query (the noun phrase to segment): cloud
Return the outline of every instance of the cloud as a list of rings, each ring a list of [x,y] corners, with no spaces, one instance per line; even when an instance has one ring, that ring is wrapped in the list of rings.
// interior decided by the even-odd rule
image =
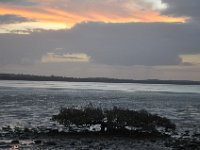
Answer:
[[[56,63],[71,62],[89,62],[91,58],[91,57],[86,54],[82,53],[69,53],[59,54],[51,53],[47,53],[46,55],[42,57],[42,60],[41,58],[42,63]]]
[[[200,33],[200,28],[199,23],[192,23],[180,24],[176,23],[172,24],[164,23],[139,23],[117,24],[95,23],[82,23],[69,30],[48,31],[34,32],[28,35],[6,34],[0,34],[0,68],[1,72],[29,73],[34,74],[54,74],[59,75],[84,77],[93,76],[101,76],[121,78],[132,78],[136,79],[147,78],[172,79],[187,79],[200,80],[200,65],[198,63],[200,51],[199,41]],[[87,63],[79,62],[68,62],[69,55],[63,56],[65,54],[76,54],[78,53],[86,54],[90,59]],[[53,61],[49,60],[49,50],[53,50]],[[46,63],[42,62],[42,57],[44,60],[44,55],[48,61]],[[194,56],[189,59],[190,55]]]
[[[5,33],[22,34],[30,34],[32,32],[39,32],[43,30],[53,30],[64,29],[67,27],[63,24],[55,23],[49,23],[51,24],[47,23],[31,21],[27,21],[29,22],[22,22],[11,24],[4,24],[0,25],[0,33]]]
[[[163,2],[162,0],[143,0],[146,2],[151,4],[153,9],[158,10],[164,10],[168,8],[168,4]]]
[[[23,58],[34,60],[41,60],[41,57],[49,53],[49,49],[63,48],[61,55],[68,53],[82,53],[86,54],[92,58],[89,63],[110,65],[131,66],[135,65],[152,66],[174,65],[178,65],[182,64],[182,59],[178,56],[186,54],[196,54],[200,53],[199,39],[200,35],[200,28],[199,24],[184,24],[150,23],[140,23],[118,24],[94,23],[84,23],[78,25],[70,30],[52,31],[42,31],[38,33],[32,33],[29,35],[0,34],[0,43],[1,47],[0,52],[0,64],[20,64]]]
[[[136,1],[128,0],[104,0],[106,1],[97,0],[93,1],[89,0],[62,0],[58,1],[52,0],[45,0],[43,1],[35,0],[30,1],[38,4],[29,7],[22,5],[6,4],[2,4],[0,11],[0,15],[12,14],[22,16],[26,18],[33,19],[41,23],[45,23],[51,25],[51,23],[58,24],[58,27],[53,29],[60,29],[64,26],[69,29],[80,23],[87,22],[92,22],[115,23],[145,22],[147,23],[152,22],[166,22],[170,23],[174,22],[185,23],[189,17],[186,16],[176,17],[168,15],[164,15],[160,12],[167,9],[168,5],[161,0],[134,0]],[[37,28],[43,27],[39,23]],[[60,28],[60,24],[64,25]]]
[[[0,25],[5,24],[9,24],[18,23],[30,21],[30,20],[24,17],[13,15],[0,15]]]
[[[200,1],[196,0],[180,0],[182,1],[178,0],[164,0],[162,1],[169,4],[169,6],[167,10],[166,8],[163,12],[163,15],[165,15],[180,16],[178,17],[183,16],[188,16],[192,19],[194,19],[191,21],[195,21],[197,18],[199,22],[200,20]]]
[[[4,4],[2,3],[6,4],[4,3],[8,4],[17,5],[27,6],[31,6],[36,5],[36,3],[30,0],[0,0],[0,3]]]
[[[183,64],[198,65],[200,65],[200,54],[183,54],[185,55],[180,55],[181,60]]]
[[[158,65],[177,65],[182,63],[179,55],[182,54],[199,53],[199,45],[198,38],[200,35],[198,24],[175,24],[155,23],[147,24],[143,23],[131,24],[112,24],[91,23],[87,24],[81,24],[73,29],[68,34],[75,38],[65,38],[69,41],[68,45],[79,42],[84,48],[79,47],[75,46],[76,49],[81,49],[91,55],[94,63],[100,63],[112,65],[122,65],[126,66],[137,65],[153,66]],[[84,36],[87,35],[87,38]],[[87,45],[87,48],[84,46]],[[74,49],[73,47],[70,49]]]
[[[200,33],[199,18],[200,2],[196,0],[133,0],[107,0],[103,1],[97,0],[61,0],[57,1],[53,0],[37,0],[25,1],[35,3],[35,5],[26,5],[21,1],[15,0],[8,2],[0,0],[0,15],[4,17],[4,22],[13,22],[10,24],[5,24],[0,26],[0,63],[0,70],[4,71],[20,73],[57,74],[76,76],[102,76],[132,78],[154,78],[177,79],[199,79],[200,67],[199,63],[200,57],[200,50],[199,41]],[[6,19],[4,15],[13,15],[14,18]],[[18,33],[30,33],[26,35],[12,34],[13,32]],[[55,50],[53,53],[49,54],[49,50]],[[23,22],[23,18],[28,20],[28,22]],[[41,32],[34,32],[35,30]]]

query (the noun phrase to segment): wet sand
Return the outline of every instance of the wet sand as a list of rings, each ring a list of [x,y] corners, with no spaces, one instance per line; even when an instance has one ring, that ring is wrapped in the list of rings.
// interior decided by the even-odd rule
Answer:
[[[129,150],[170,150],[171,148],[165,146],[165,141],[163,140],[147,139],[143,140],[139,140],[128,138],[117,137],[109,138],[102,137],[102,138],[98,137],[94,138],[95,137],[89,138],[91,137],[80,138],[76,137],[76,138],[69,137],[71,138],[59,138],[61,139],[55,138],[44,138],[32,140],[28,140],[4,141],[0,141],[0,149],[10,149],[31,150],[66,150],[96,150],[120,150],[124,149]]]

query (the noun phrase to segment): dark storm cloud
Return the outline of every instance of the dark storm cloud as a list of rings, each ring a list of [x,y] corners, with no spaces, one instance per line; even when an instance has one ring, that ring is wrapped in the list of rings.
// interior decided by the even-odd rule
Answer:
[[[168,9],[167,9],[162,13],[176,16],[188,16],[193,18],[191,19],[200,19],[200,1],[198,0],[164,0],[162,1],[168,3],[169,6]]]
[[[86,42],[90,46],[87,51],[92,57],[96,63],[104,63],[112,65],[174,65],[182,63],[179,57],[180,54],[195,53],[200,53],[200,48],[198,40],[200,36],[200,26],[193,24],[173,24],[155,23],[147,24],[143,23],[131,24],[94,24],[86,24],[78,26],[74,29],[73,29],[72,33],[78,33],[82,36],[77,35],[76,38],[82,45],[83,48]],[[84,48],[81,49],[84,50]]]
[[[28,0],[0,0],[0,3],[6,3],[10,4],[17,5],[29,6],[36,5],[36,3],[34,2],[32,2]]]
[[[197,24],[176,24],[154,23],[144,23],[114,24],[92,23],[88,23],[84,24],[80,24],[71,30],[51,31],[46,31],[38,33],[33,33],[29,35],[0,34],[0,64],[26,64],[26,62],[33,63],[36,61],[40,61],[42,57],[48,53],[53,51],[57,48],[63,48],[63,53],[85,53],[91,57],[92,62],[98,64],[121,65],[127,66],[130,65],[144,65],[148,66],[159,65],[176,65],[182,63],[178,55],[185,54],[191,54],[200,53],[199,36],[200,38],[200,26]]]
[[[19,16],[13,15],[0,15],[0,24],[9,24],[16,23],[25,22],[29,21],[29,19]]]

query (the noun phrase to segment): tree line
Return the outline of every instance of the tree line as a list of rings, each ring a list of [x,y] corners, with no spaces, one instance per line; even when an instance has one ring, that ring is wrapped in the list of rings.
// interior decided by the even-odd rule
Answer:
[[[0,80],[19,80],[36,81],[59,81],[76,82],[97,82],[114,83],[135,83],[152,84],[169,84],[186,85],[200,85],[200,81],[180,80],[163,80],[153,79],[141,80],[125,79],[107,78],[102,77],[88,78],[82,78],[70,77],[58,76],[50,75],[52,76],[37,75],[19,74],[15,74],[1,73],[0,76]]]

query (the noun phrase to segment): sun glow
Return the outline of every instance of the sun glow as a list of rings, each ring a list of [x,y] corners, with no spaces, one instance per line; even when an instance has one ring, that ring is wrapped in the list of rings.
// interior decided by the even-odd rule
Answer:
[[[72,62],[89,62],[91,58],[91,57],[84,53],[68,53],[60,54],[52,53],[48,53],[42,57],[41,62],[44,63],[57,63]]]
[[[116,1],[112,1],[114,6],[112,11],[108,9],[104,11],[101,7],[97,10],[93,8],[99,7],[94,4],[94,7],[91,2],[88,9],[81,7],[79,11],[77,8],[68,8],[66,5],[66,8],[61,7],[50,7],[51,2],[45,1],[46,6],[41,5],[31,6],[24,6],[4,5],[0,6],[0,15],[6,15],[10,14],[20,16],[32,20],[27,22],[21,23],[15,23],[7,25],[0,25],[0,33],[4,33],[11,32],[27,30],[32,31],[35,29],[43,29],[50,30],[48,29],[56,30],[65,29],[69,29],[73,27],[77,24],[83,22],[92,22],[115,23],[123,23],[146,22],[146,23],[153,22],[177,23],[185,23],[189,17],[177,17],[161,15],[159,10],[166,9],[168,5],[159,0],[155,1],[149,0],[143,0],[143,2],[152,4],[151,9],[144,8],[137,8],[139,7],[134,5],[130,8],[126,6],[131,3],[128,0],[124,6],[119,6]],[[107,6],[113,4],[107,2]],[[69,2],[73,3],[72,1]],[[78,8],[78,3],[77,6]]]
[[[26,34],[30,34],[28,33],[38,30],[36,31],[45,30],[56,30],[65,29],[67,28],[66,24],[62,23],[46,22],[25,22],[23,23],[9,24],[4,25],[0,25],[0,33],[9,33]]]
[[[180,57],[182,61],[182,63],[186,63],[194,65],[200,65],[200,54],[186,54],[184,55],[180,55]]]

